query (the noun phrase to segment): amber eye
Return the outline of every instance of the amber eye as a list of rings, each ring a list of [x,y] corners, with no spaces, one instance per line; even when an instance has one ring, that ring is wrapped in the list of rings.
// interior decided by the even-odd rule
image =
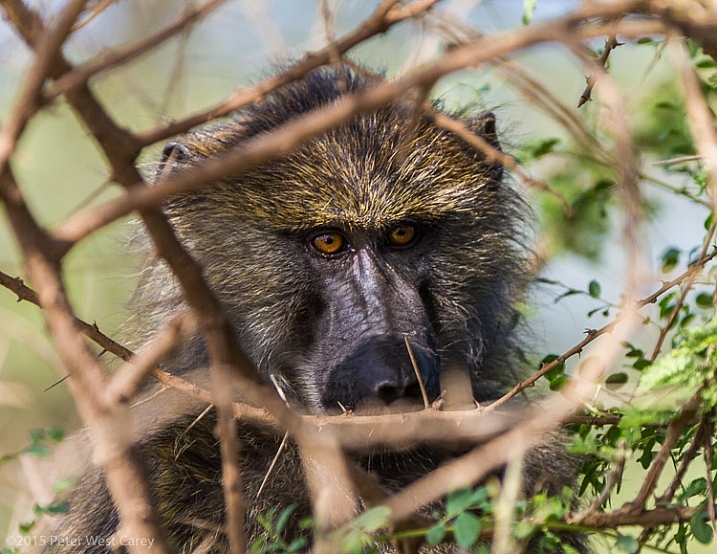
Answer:
[[[346,245],[346,239],[340,234],[336,232],[326,232],[314,237],[311,242],[315,249],[322,254],[327,255],[331,255],[339,253],[345,249]]]
[[[411,225],[403,224],[405,225],[400,225],[391,229],[388,234],[389,243],[395,246],[405,246],[411,243],[414,239],[416,235],[416,229]]]

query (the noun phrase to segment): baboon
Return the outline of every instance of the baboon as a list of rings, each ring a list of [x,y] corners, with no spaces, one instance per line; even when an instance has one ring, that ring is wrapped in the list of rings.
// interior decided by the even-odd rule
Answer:
[[[209,186],[170,198],[162,207],[182,243],[203,267],[207,280],[231,319],[241,346],[263,377],[273,379],[292,405],[314,415],[363,410],[368,406],[422,403],[418,380],[406,347],[406,338],[414,354],[430,402],[441,397],[441,368],[460,367],[470,374],[473,397],[479,402],[494,400],[517,377],[516,308],[526,286],[525,205],[514,189],[502,182],[502,167],[438,125],[416,99],[398,99],[354,118],[312,139],[288,155]],[[205,407],[183,400],[168,410],[162,395],[148,386],[142,408],[152,414],[140,443],[159,515],[171,547],[178,552],[226,552],[220,455],[211,414],[196,419]],[[370,86],[371,78],[343,67],[319,69],[241,110],[224,123],[192,132],[165,146],[156,175],[182,171],[307,112]],[[289,532],[300,533],[295,522],[310,513],[299,456],[294,445],[282,454],[262,496],[254,498],[282,437],[241,422],[238,427],[250,542],[263,532],[256,516],[274,506],[297,505]],[[169,267],[157,258],[149,261],[132,302],[137,343],[149,339],[175,314],[187,309]],[[58,522],[54,535],[110,537],[119,523],[99,469],[84,475],[67,496],[71,511]],[[434,452],[428,444],[397,452],[376,451],[360,455],[357,462],[370,469],[386,489],[395,489],[434,469],[449,454]],[[528,457],[525,490],[537,483],[554,494],[572,480],[573,468],[554,446],[537,447]],[[191,380],[205,376],[209,362],[202,339],[196,335],[164,367]],[[461,116],[472,132],[499,149],[494,115]],[[107,552],[107,547],[86,545],[85,552]],[[72,552],[59,546],[48,551]]]

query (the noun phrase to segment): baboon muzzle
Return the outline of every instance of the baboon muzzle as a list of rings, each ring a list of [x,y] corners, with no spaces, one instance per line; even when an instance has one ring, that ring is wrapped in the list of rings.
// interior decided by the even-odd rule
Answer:
[[[366,339],[342,362],[331,371],[322,401],[323,406],[329,411],[342,406],[347,409],[354,410],[363,406],[389,405],[398,400],[406,400],[409,404],[423,405],[418,374],[425,387],[429,402],[435,400],[440,393],[439,378],[440,361],[433,345],[421,344],[412,339],[408,340],[415,362],[415,368],[404,339],[381,336]]]

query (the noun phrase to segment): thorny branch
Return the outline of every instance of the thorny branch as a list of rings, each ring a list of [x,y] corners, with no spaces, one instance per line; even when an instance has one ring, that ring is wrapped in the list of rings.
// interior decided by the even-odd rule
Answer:
[[[606,40],[603,51],[597,60],[597,62],[602,68],[607,69],[607,63],[611,52],[617,47],[622,45],[613,34]],[[584,91],[581,95],[577,106],[580,107],[591,100],[591,95],[596,82],[596,76],[591,75],[586,78],[587,85]]]
[[[585,338],[553,361],[543,364],[539,370],[525,380],[519,383],[503,396],[487,408],[493,410],[521,392],[535,385],[537,381],[552,369],[563,364],[573,356],[581,354],[586,346],[591,343],[598,337],[612,332],[617,325],[621,323],[624,315],[620,314],[617,318],[598,329],[587,330]],[[717,250],[701,257],[680,275],[662,285],[658,290],[646,297],[636,302],[637,309],[656,302],[665,292],[688,281],[693,275],[698,274],[705,268],[706,264],[717,256]]]
[[[91,78],[141,56],[191,26],[221,4],[221,0],[210,0],[191,8],[169,26],[124,49],[112,51],[75,68],[63,57],[62,48],[85,7],[85,1],[71,0],[50,27],[20,0],[0,0],[6,17],[36,53],[0,131],[0,196],[23,255],[26,272],[38,292],[0,271],[0,284],[24,299],[42,306],[47,324],[70,379],[69,384],[83,418],[97,437],[98,453],[124,527],[134,536],[159,537],[142,469],[130,439],[122,434],[124,407],[148,372],[168,387],[177,388],[216,406],[223,461],[228,530],[233,552],[244,552],[243,511],[233,417],[247,417],[288,432],[310,457],[316,457],[345,487],[390,507],[393,523],[410,518],[416,510],[460,486],[471,486],[531,446],[574,414],[617,355],[619,340],[600,354],[600,363],[583,368],[561,396],[509,418],[496,416],[497,408],[602,335],[611,333],[625,338],[635,326],[637,311],[676,286],[683,286],[683,294],[672,314],[676,317],[687,291],[717,253],[710,252],[715,226],[708,234],[699,257],[686,271],[641,301],[628,293],[618,318],[597,330],[481,412],[440,412],[430,409],[407,415],[397,424],[394,416],[299,417],[256,373],[236,342],[235,333],[195,262],[182,247],[158,207],[169,195],[196,188],[290,152],[305,140],[350,118],[399,96],[428,89],[442,77],[456,71],[493,62],[513,64],[505,57],[533,45],[557,41],[579,52],[581,40],[608,36],[606,47],[585,90],[581,102],[591,98],[594,86],[610,108],[616,134],[613,151],[599,152],[614,164],[625,194],[627,247],[635,255],[642,202],[637,187],[638,175],[631,149],[624,103],[611,83],[602,80],[609,52],[620,43],[616,38],[668,33],[685,92],[688,117],[711,187],[717,186],[717,139],[710,111],[679,42],[685,35],[711,46],[717,24],[717,12],[672,11],[662,3],[641,1],[586,3],[565,17],[482,38],[475,37],[393,82],[380,82],[365,93],[349,96],[319,113],[309,113],[274,131],[232,149],[226,156],[183,174],[167,176],[150,188],[135,166],[142,148],[261,100],[265,94],[302,77],[315,68],[338,60],[354,47],[404,21],[427,17],[438,0],[384,0],[359,27],[255,86],[237,91],[222,103],[178,121],[134,134],[115,123],[87,85]],[[60,273],[62,259],[77,242],[131,211],[139,212],[157,249],[173,269],[209,347],[214,384],[212,393],[160,370],[157,365],[194,326],[186,318],[174,322],[139,357],[73,315]],[[116,181],[127,191],[123,197],[67,220],[50,233],[41,228],[27,204],[11,166],[20,138],[33,116],[61,96],[67,100],[102,149]],[[343,458],[340,445],[370,445],[414,440],[418,437],[485,443],[387,499],[377,492]],[[697,396],[668,427],[667,437],[634,501],[606,514],[598,509],[604,498],[584,512],[567,517],[568,523],[607,528],[628,525],[652,526],[690,519],[700,508],[666,507],[645,510],[672,448],[700,407]],[[465,138],[486,156],[500,162],[530,183],[553,192],[527,175],[509,156],[475,139],[461,123],[436,113],[436,123]],[[128,362],[112,379],[108,378],[81,333]],[[333,528],[351,518],[353,501],[333,496],[334,520],[324,523]],[[571,112],[557,108],[556,116],[576,134],[591,136]],[[544,106],[554,104],[550,94],[513,67],[515,81],[538,91]],[[237,382],[250,405],[236,402],[231,390]],[[691,459],[706,439],[704,430],[687,451]],[[671,501],[676,485],[674,480],[659,500]],[[667,322],[654,349],[657,354],[669,328]],[[637,275],[632,266],[628,290],[635,290]],[[639,20],[621,19],[626,12],[646,16]],[[167,550],[160,540],[152,551]],[[615,424],[607,416],[598,423]],[[465,430],[477,420],[482,426]],[[329,430],[344,427],[339,434]]]
[[[60,96],[67,94],[84,85],[95,75],[131,61],[140,56],[152,50],[164,42],[187,30],[226,1],[227,0],[209,0],[197,7],[190,5],[176,22],[156,33],[145,38],[136,44],[123,50],[114,50],[103,54],[97,60],[92,60],[74,68],[57,79],[44,94],[44,101],[48,103]]]
[[[398,80],[377,85],[362,93],[347,95],[330,106],[295,118],[275,130],[249,140],[198,167],[170,177],[155,187],[138,187],[132,194],[69,219],[55,231],[54,238],[69,247],[89,234],[134,210],[157,205],[169,196],[194,189],[230,175],[237,174],[261,163],[275,159],[293,150],[310,138],[341,123],[351,116],[378,106],[413,90],[429,86],[446,74],[486,62],[501,53],[521,49],[545,41],[560,41],[574,30],[576,24],[575,17],[556,21],[554,26],[545,25],[526,28],[524,33],[510,33],[494,37],[490,42],[456,48],[433,63]],[[587,37],[599,34],[598,29],[590,28],[584,32]],[[642,25],[638,33],[650,32]]]

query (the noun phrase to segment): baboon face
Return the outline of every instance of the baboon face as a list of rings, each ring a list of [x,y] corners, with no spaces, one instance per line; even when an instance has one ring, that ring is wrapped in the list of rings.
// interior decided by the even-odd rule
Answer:
[[[264,376],[274,375],[288,397],[311,411],[355,410],[368,404],[422,403],[418,375],[430,402],[439,397],[441,367],[455,363],[472,373],[474,394],[486,397],[501,378],[508,360],[512,297],[518,287],[521,262],[515,240],[520,210],[515,194],[501,183],[502,171],[458,138],[440,128],[411,101],[395,101],[376,110],[365,113],[308,142],[292,154],[203,189],[171,199],[164,208],[184,244],[204,266],[206,277],[234,322],[241,345]],[[238,113],[233,120],[215,129],[199,131],[166,146],[161,171],[194,165],[231,147],[277,127],[291,118],[370,85],[350,72],[321,70]],[[474,131],[497,148],[493,115],[486,113],[468,122]]]
[[[430,399],[438,397],[440,360],[436,345],[435,318],[431,317],[430,296],[420,294],[427,272],[420,259],[426,255],[419,243],[428,238],[429,229],[408,221],[397,221],[384,228],[349,228],[345,226],[317,227],[306,236],[306,253],[302,260],[311,268],[316,284],[316,299],[313,303],[313,348],[308,350],[308,367],[324,368],[309,375],[320,405],[326,409],[339,408],[354,409],[359,403],[371,400],[388,404],[402,398],[421,400],[418,373]]]

